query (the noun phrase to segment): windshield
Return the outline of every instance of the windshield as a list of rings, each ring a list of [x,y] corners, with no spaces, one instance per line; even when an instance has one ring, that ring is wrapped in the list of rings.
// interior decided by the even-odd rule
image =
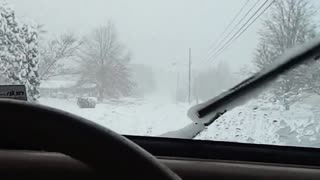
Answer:
[[[231,88],[256,72],[263,70],[276,63],[278,58],[288,50],[316,38],[319,32],[319,17],[318,10],[320,3],[316,0],[227,0],[223,1],[165,0],[160,1],[140,0],[135,1],[124,0],[0,0],[0,85],[25,85],[29,101],[63,110],[86,118],[119,133],[128,135],[153,136],[262,144],[320,147],[320,108],[318,104],[320,98],[318,64],[300,67],[284,75],[265,88],[263,92],[246,103],[225,114],[209,126],[205,124],[195,124],[187,115],[188,109],[210,99]]]

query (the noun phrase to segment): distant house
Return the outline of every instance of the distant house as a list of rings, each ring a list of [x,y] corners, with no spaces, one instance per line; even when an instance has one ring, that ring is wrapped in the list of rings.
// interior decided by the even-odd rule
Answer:
[[[56,97],[65,98],[72,96],[72,94],[70,94],[70,90],[76,83],[75,81],[61,80],[48,80],[46,81],[42,81],[40,85],[40,92],[42,97],[51,97],[58,98]]]
[[[65,79],[54,80],[50,80],[42,81],[40,85],[40,92],[42,97],[64,98],[69,98],[83,96],[96,96],[95,84],[87,84],[89,83],[82,84],[78,84],[78,79],[74,77],[72,78],[68,77],[66,78],[65,76]]]

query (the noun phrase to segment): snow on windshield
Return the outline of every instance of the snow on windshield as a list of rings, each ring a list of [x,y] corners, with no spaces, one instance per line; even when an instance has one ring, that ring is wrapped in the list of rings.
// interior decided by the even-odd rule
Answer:
[[[277,61],[287,50],[308,42],[316,38],[319,33],[319,15],[317,10],[320,5],[317,0],[273,0],[259,1],[235,0],[215,1],[210,0],[196,1],[174,0],[151,1],[145,0],[133,1],[127,0],[111,1],[89,0],[0,0],[0,84],[22,84],[26,86],[29,101],[61,109],[83,117],[122,134],[149,136],[161,136],[165,135],[176,136],[176,132],[183,132],[178,138],[193,137],[185,127],[192,128],[194,124],[187,115],[189,108],[195,105],[201,104],[227,90],[256,72],[282,62]],[[307,65],[293,70],[280,78],[253,99],[236,107],[207,128],[201,125],[194,128],[190,133],[199,134],[194,139],[284,145],[320,147],[318,133],[320,126],[318,121],[320,112],[317,104],[320,100],[319,95],[319,63],[312,66]]]

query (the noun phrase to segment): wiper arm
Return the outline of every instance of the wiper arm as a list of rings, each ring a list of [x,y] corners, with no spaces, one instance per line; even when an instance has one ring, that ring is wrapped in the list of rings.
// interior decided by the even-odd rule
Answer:
[[[196,137],[198,135],[203,131],[207,128],[206,127],[210,125],[214,120],[218,118],[218,116],[220,116],[223,114],[218,114],[217,117],[213,118],[209,123],[201,124],[203,123],[197,123],[193,122],[186,126],[178,130],[165,133],[165,134],[160,135],[160,137],[177,138],[188,139],[192,139]]]
[[[193,122],[190,124],[178,130],[166,133],[160,136],[165,137],[180,138],[191,139],[195,137],[199,134],[219,118],[224,114],[234,108],[244,104],[248,101],[252,99],[262,93],[269,84],[281,75],[287,72],[292,69],[297,67],[302,64],[314,60],[318,60],[320,57],[320,40],[318,40],[290,50],[282,56],[277,60],[280,63],[275,64],[264,70],[252,76],[239,84],[233,88],[210,100],[204,103],[191,107],[188,112],[188,115]]]
[[[220,116],[236,107],[240,106],[262,93],[269,84],[281,75],[298,66],[311,60],[318,60],[320,57],[320,41],[318,40],[290,50],[279,58],[276,62],[279,62],[262,71],[257,73],[251,77],[247,79],[233,88],[210,100],[204,103],[191,107],[188,112],[188,115],[194,122],[203,124],[207,126],[211,124],[220,117]]]
[[[188,125],[178,130],[165,133],[165,134],[160,135],[160,137],[176,138],[189,139],[193,139],[195,137],[205,129],[207,127],[203,124],[201,124],[192,122]]]

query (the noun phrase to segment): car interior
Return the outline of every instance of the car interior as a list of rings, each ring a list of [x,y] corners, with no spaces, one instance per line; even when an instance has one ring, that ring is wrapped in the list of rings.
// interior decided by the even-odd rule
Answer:
[[[82,118],[54,109],[15,100],[0,100],[0,106],[5,117],[0,128],[1,139],[0,164],[0,175],[2,179],[103,179],[185,179],[189,180],[198,179],[275,179],[317,179],[320,175],[319,162],[320,154],[319,149],[233,143],[227,142],[215,142],[149,137],[121,136],[105,128],[90,122]],[[29,121],[20,121],[21,117],[29,119]]]

